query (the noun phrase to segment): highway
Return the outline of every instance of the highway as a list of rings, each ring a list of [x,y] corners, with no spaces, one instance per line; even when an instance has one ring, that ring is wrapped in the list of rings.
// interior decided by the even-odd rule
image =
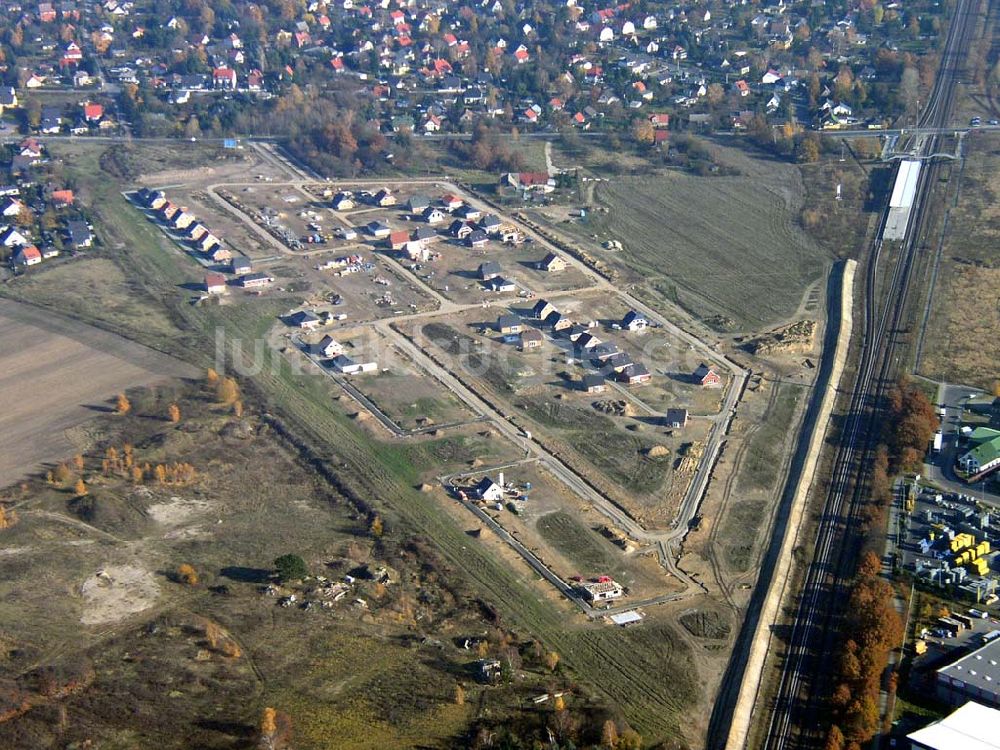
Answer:
[[[899,246],[885,244],[881,238],[888,213],[886,209],[867,262],[864,296],[863,337],[849,409],[834,463],[827,499],[818,527],[814,553],[797,606],[797,611],[783,657],[777,691],[770,705],[756,706],[757,722],[768,723],[763,745],[768,750],[821,746],[825,733],[823,701],[830,687],[831,666],[838,639],[840,607],[855,566],[855,547],[850,533],[856,526],[857,515],[865,498],[866,470],[881,427],[877,405],[897,371],[897,338],[926,217],[923,211],[942,166],[930,161],[922,171],[907,232]],[[918,156],[935,152],[940,130],[946,127],[953,107],[955,92],[975,20],[970,0],[957,1],[936,83],[918,124],[923,131],[916,144]],[[881,261],[892,265],[890,278],[880,278]]]

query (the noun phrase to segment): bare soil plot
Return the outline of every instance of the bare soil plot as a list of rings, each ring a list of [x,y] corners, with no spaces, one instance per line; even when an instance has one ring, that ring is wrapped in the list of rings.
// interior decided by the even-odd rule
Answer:
[[[997,363],[1000,359],[1000,345],[995,334],[1000,328],[1000,306],[997,294],[1000,280],[1000,140],[980,133],[965,142],[970,151],[965,163],[958,205],[952,210],[936,284],[932,292],[931,313],[925,333],[923,358],[920,364],[920,373],[935,379],[969,384],[989,389],[998,376]]]
[[[500,302],[531,294],[543,296],[549,292],[580,289],[590,284],[585,274],[573,265],[560,271],[548,272],[538,269],[535,264],[544,258],[548,251],[534,243],[523,243],[519,245],[506,245],[494,237],[484,248],[471,249],[464,242],[448,237],[444,237],[429,247],[434,256],[429,262],[422,263],[418,272],[428,285],[452,301],[463,304],[471,304],[486,301]],[[515,292],[498,293],[487,289],[479,278],[478,270],[481,265],[492,261],[499,265],[502,277],[515,283]]]
[[[722,330],[750,330],[781,322],[795,312],[806,288],[821,274],[829,256],[795,224],[803,185],[793,166],[775,165],[769,176],[758,174],[736,177],[697,177],[675,172],[648,176],[612,178],[595,186],[594,205],[585,219],[556,225],[557,229],[581,239],[593,253],[620,271],[624,283],[634,284],[646,295],[675,302],[702,320]],[[608,240],[621,241],[623,250],[613,253],[598,246]]]
[[[589,370],[549,340],[540,350],[519,352],[515,344],[503,343],[483,313],[500,314],[503,310],[473,310],[461,315],[406,327],[455,371],[507,413],[529,418],[534,425],[531,432],[637,517],[651,523],[669,523],[687,487],[698,458],[698,446],[704,442],[710,424],[696,420],[683,430],[668,430],[662,422],[662,415],[644,408],[633,400],[640,397],[644,386],[636,387],[634,399],[625,387],[610,386],[604,394],[588,394],[579,389],[578,380]]]
[[[159,353],[101,330],[11,301],[0,301],[0,351],[4,352],[4,365],[0,385],[5,407],[0,418],[0,485],[6,485],[37,469],[41,463],[65,456],[73,447],[66,437],[66,430],[90,418],[95,411],[107,408],[107,401],[126,388],[192,374],[193,369]]]
[[[491,516],[559,576],[567,581],[576,576],[586,579],[608,574],[628,589],[629,598],[636,600],[657,596],[679,589],[678,583],[667,576],[657,561],[654,549],[633,544],[628,551],[617,545],[601,531],[608,528],[609,521],[564,486],[537,463],[529,462],[504,469],[504,482],[515,484],[527,499],[506,504],[503,510],[487,509]],[[496,471],[488,473],[494,480],[498,477]]]
[[[334,338],[345,347],[345,354],[356,361],[377,361],[378,371],[350,378],[350,382],[392,420],[404,429],[429,428],[439,425],[472,420],[477,416],[451,392],[413,362],[412,358],[379,332],[371,328],[334,331]],[[316,341],[324,334],[313,334],[307,340]]]

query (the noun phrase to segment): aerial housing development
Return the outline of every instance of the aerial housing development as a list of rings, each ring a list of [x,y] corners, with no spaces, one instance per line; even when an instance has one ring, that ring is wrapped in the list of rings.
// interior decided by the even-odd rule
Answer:
[[[724,748],[731,750],[994,747],[1000,706],[1000,353],[995,199],[1000,171],[996,8],[986,1],[888,3],[436,0],[68,0],[4,4],[0,17],[0,382],[1,681],[0,748],[472,748]]]

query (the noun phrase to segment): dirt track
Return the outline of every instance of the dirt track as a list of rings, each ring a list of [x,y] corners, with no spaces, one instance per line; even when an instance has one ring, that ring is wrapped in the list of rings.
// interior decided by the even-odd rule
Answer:
[[[66,430],[85,421],[98,409],[106,408],[108,399],[126,388],[194,374],[193,369],[167,356],[102,330],[12,301],[0,300],[0,402],[4,407],[0,414],[0,486],[6,486],[18,480],[44,462],[67,457],[73,447],[66,435]]]

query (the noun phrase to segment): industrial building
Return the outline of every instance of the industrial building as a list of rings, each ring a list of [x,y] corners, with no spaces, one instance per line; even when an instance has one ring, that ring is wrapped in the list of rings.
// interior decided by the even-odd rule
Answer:
[[[968,702],[945,718],[908,735],[911,750],[1000,750],[1000,711],[972,702]]]
[[[952,663],[938,670],[936,674],[936,692],[939,699],[952,705],[959,705],[971,700],[990,706],[1000,707],[1000,638],[992,638],[982,646]],[[995,736],[1000,742],[1000,731]]]

